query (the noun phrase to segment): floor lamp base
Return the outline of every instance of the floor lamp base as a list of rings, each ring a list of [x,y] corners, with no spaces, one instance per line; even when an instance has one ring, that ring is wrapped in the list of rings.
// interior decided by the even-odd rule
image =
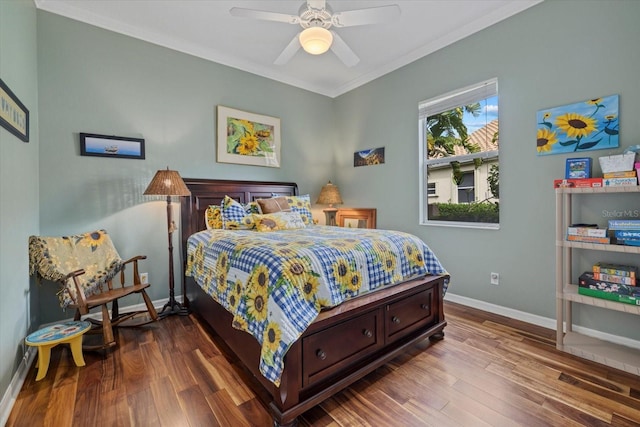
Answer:
[[[166,303],[163,308],[158,314],[159,318],[163,318],[172,315],[177,315],[186,316],[190,313],[188,308],[184,306],[174,299],[174,300]]]

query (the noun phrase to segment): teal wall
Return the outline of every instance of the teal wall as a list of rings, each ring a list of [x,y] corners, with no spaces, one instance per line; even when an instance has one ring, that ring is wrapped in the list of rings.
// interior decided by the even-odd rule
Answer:
[[[34,287],[27,275],[26,243],[29,234],[59,235],[108,228],[124,258],[139,253],[148,255],[144,270],[150,272],[152,299],[166,298],[168,277],[165,202],[141,195],[157,169],[171,167],[185,177],[293,181],[314,198],[328,178],[339,184],[346,206],[377,207],[379,227],[410,231],[426,240],[452,274],[450,293],[548,318],[555,318],[554,281],[555,255],[553,179],[563,175],[566,155],[537,157],[535,147],[535,113],[541,109],[612,94],[620,94],[622,147],[640,142],[640,122],[631,115],[640,109],[640,86],[637,79],[640,3],[633,0],[597,1],[548,0],[511,18],[337,98],[332,99],[38,10],[27,0],[0,0],[0,75],[31,110],[31,142],[27,145],[0,128],[0,285],[3,293],[0,309],[0,390],[5,391],[23,354],[22,338],[35,325],[72,315],[59,310],[52,286]],[[493,77],[499,78],[501,132],[501,223],[499,231],[418,226],[418,102]],[[222,105],[282,118],[282,167],[277,169],[224,164],[215,162],[215,105]],[[110,159],[80,156],[78,132],[143,137],[146,142],[147,160]],[[576,310],[582,325],[640,340],[636,317],[594,309]],[[386,146],[385,165],[352,168],[353,151]],[[588,201],[581,208],[587,218],[601,219],[602,205]],[[629,207],[629,199],[607,199],[607,206]],[[501,286],[489,286],[489,272],[500,272]],[[580,256],[575,262],[588,266],[590,256]],[[178,249],[174,260],[179,281],[180,267]],[[609,152],[588,152],[594,159]]]
[[[536,112],[542,109],[614,94],[620,94],[620,150],[580,152],[593,158],[598,172],[597,157],[621,152],[624,147],[640,143],[640,121],[635,118],[635,111],[640,111],[639,57],[640,27],[636,24],[640,13],[640,2],[634,0],[586,1],[548,0],[513,17],[341,96],[335,100],[336,124],[343,138],[338,146],[336,179],[344,199],[355,205],[377,207],[379,227],[408,230],[423,238],[432,247],[452,276],[450,293],[537,315],[555,319],[555,239],[553,178],[563,178],[567,155],[536,156]],[[493,77],[498,77],[500,117],[500,169],[501,221],[499,230],[481,230],[418,225],[419,201],[418,125],[417,106],[420,101]],[[587,307],[578,307],[574,310],[583,326],[639,339],[638,317]],[[580,208],[593,221],[606,225],[601,209],[614,207],[639,208],[640,198],[637,194],[628,198],[599,199],[602,205],[591,199]],[[355,150],[385,146],[386,163],[380,166],[352,168],[352,154]],[[587,269],[593,257],[613,261],[615,255],[583,251],[576,258],[577,268]],[[490,272],[500,273],[500,286],[489,285]],[[616,258],[639,265],[638,258]]]
[[[40,129],[45,141],[40,150],[41,230],[44,235],[63,235],[103,228],[108,229],[122,257],[147,254],[142,269],[150,273],[150,297],[155,300],[168,297],[168,260],[165,199],[156,200],[142,194],[156,171],[168,167],[178,170],[182,177],[285,181],[297,182],[300,192],[317,196],[322,184],[332,178],[334,161],[332,149],[335,133],[332,99],[270,80],[45,12],[38,11],[39,92],[42,115]],[[282,141],[281,168],[273,168],[216,163],[216,104],[281,118]],[[118,159],[80,156],[78,132],[145,138],[146,160]],[[53,286],[43,289],[40,312],[44,323],[64,315],[56,305]],[[179,233],[174,233],[174,259],[177,286],[181,275]],[[179,220],[178,205],[174,203],[174,217]],[[136,299],[124,303],[134,304],[142,302]]]
[[[39,200],[38,195],[38,151],[39,145],[38,128],[37,61],[36,34],[36,9],[32,1],[12,0],[0,0],[0,77],[30,112],[30,143],[25,143],[4,129],[0,127],[0,292],[2,296],[0,300],[0,397],[4,395],[25,353],[23,340],[38,313],[30,306],[38,301],[37,288],[29,281],[27,248],[28,236],[38,233]]]

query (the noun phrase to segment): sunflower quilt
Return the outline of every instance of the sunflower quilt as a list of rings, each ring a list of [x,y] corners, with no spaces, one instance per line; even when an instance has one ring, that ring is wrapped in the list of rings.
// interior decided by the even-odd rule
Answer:
[[[234,315],[233,326],[253,335],[261,345],[260,371],[265,377],[279,387],[285,353],[324,308],[336,306],[349,298],[418,276],[446,274],[445,270],[431,250],[422,240],[410,234],[395,231],[317,226],[309,226],[302,229],[261,232],[249,230],[206,230],[193,235],[188,239],[186,276],[192,276],[201,288]]]

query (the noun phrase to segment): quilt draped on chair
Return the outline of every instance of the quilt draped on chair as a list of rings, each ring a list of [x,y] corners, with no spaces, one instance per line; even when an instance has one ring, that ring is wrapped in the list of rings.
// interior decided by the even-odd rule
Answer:
[[[62,308],[76,303],[76,292],[73,280],[68,279],[63,283],[68,274],[80,269],[85,269],[85,274],[77,276],[86,298],[101,291],[106,282],[111,279],[122,269],[123,261],[118,254],[109,236],[104,229],[77,235],[54,237],[30,236],[29,241],[29,269],[30,275],[37,273],[38,277],[64,284],[57,294]]]

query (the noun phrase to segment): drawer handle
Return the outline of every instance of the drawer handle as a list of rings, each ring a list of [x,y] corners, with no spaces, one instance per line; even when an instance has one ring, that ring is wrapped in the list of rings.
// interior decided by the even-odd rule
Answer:
[[[420,307],[423,309],[428,310],[429,308],[429,306],[428,305],[423,303]]]
[[[400,319],[396,316],[393,316],[391,320],[393,323],[398,324],[400,323]]]
[[[367,337],[367,338],[371,338],[373,335],[372,331],[368,329],[364,329],[363,331],[363,335]]]
[[[327,355],[323,350],[319,349],[318,349],[316,353],[316,355],[319,359],[324,360],[326,359]]]

